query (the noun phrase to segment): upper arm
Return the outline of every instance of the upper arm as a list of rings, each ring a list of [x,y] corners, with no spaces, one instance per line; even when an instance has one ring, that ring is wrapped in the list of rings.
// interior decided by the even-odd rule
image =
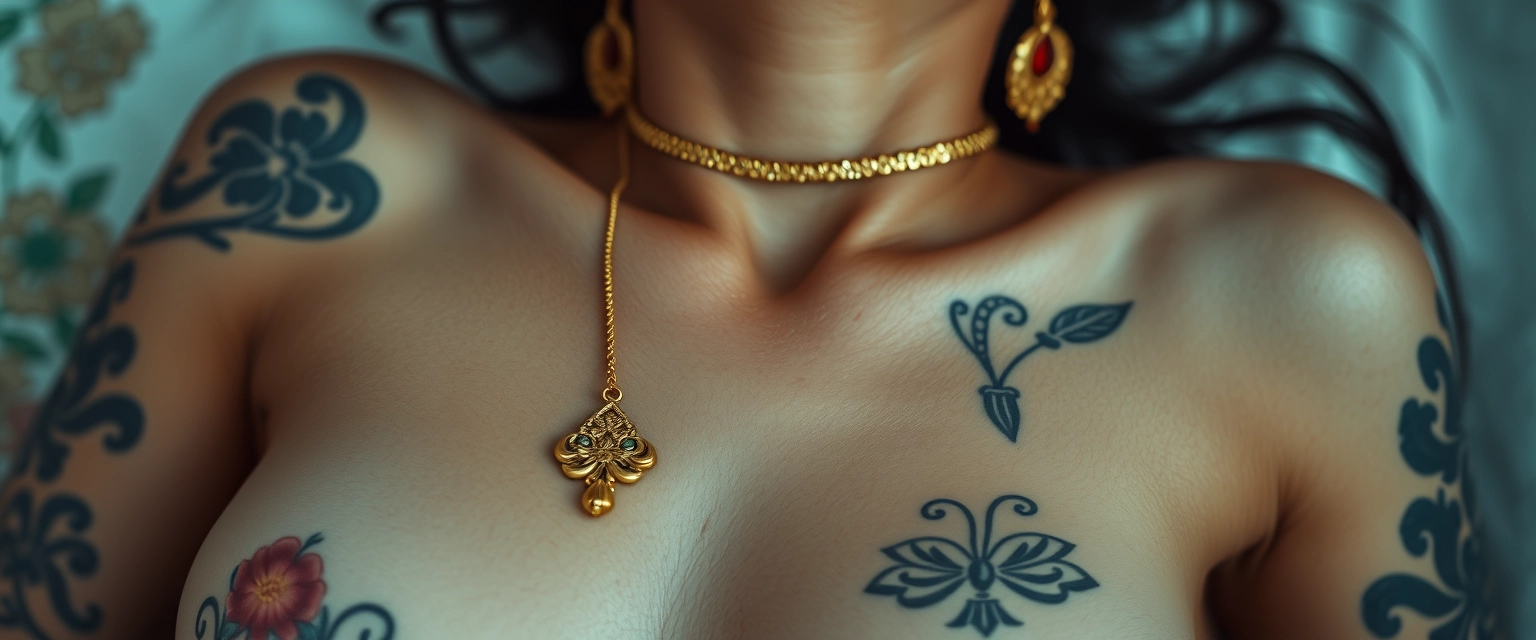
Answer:
[[[297,275],[364,242],[365,231],[387,226],[385,184],[398,170],[375,167],[369,157],[386,155],[375,129],[403,116],[375,106],[369,92],[390,84],[377,64],[350,58],[330,57],[280,61],[246,70],[215,90],[192,119],[162,177],[146,197],[143,212],[112,260],[61,376],[26,434],[0,500],[5,515],[0,532],[0,638],[145,637],[164,633],[175,617],[182,582],[204,536],[254,463],[248,367],[265,309]],[[418,172],[400,181],[424,180]]]
[[[1222,623],[1241,637],[1459,638],[1488,636],[1492,618],[1486,608],[1467,472],[1457,393],[1456,367],[1431,271],[1415,236],[1389,209],[1353,189],[1320,177],[1292,176],[1291,192],[1276,204],[1285,210],[1242,223],[1260,227],[1263,250],[1249,253],[1248,279],[1245,322],[1260,359],[1253,373],[1267,383],[1253,395],[1282,459],[1276,526],[1267,540],[1217,571],[1211,587],[1226,610]]]

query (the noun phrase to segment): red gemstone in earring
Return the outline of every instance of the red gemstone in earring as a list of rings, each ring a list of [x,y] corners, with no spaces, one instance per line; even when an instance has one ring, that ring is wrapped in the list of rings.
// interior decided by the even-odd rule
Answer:
[[[611,70],[616,69],[619,65],[620,59],[618,39],[616,35],[610,30],[603,39],[602,48],[602,57],[604,68]]]
[[[1032,59],[1032,71],[1034,75],[1039,76],[1043,75],[1050,69],[1054,62],[1054,48],[1051,39],[1047,36],[1042,36],[1034,51]]]

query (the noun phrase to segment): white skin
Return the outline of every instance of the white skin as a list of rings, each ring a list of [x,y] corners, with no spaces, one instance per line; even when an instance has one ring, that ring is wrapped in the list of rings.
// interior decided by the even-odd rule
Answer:
[[[1304,170],[1277,165],[1184,160],[1109,174],[1069,171],[994,152],[939,168],[845,185],[768,185],[717,175],[638,147],[617,235],[619,371],[625,410],[659,452],[658,467],[618,491],[614,512],[594,520],[576,506],[581,486],[560,475],[550,448],[595,409],[602,380],[599,256],[606,193],[614,178],[614,122],[560,123],[495,115],[436,83],[393,65],[338,55],[269,61],[235,75],[205,101],[175,155],[194,177],[208,172],[208,126],[229,107],[250,98],[293,107],[295,81],[317,71],[343,78],[368,105],[368,128],[346,157],[375,176],[384,198],[369,224],[341,238],[307,243],[237,229],[226,254],[184,237],[122,250],[137,267],[134,289],[107,320],[134,328],[139,351],[131,367],[94,390],[131,394],[147,415],[144,439],[124,454],[105,453],[94,436],[74,438],[63,476],[49,484],[21,477],[5,491],[74,492],[94,507],[88,538],[103,558],[95,577],[71,580],[73,599],[102,605],[101,637],[192,637],[205,598],[225,604],[233,568],[278,538],[321,532],[327,608],[373,602],[391,612],[399,638],[952,638],[976,633],[943,627],[975,593],[967,586],[934,607],[910,609],[863,589],[890,561],[879,549],[918,536],[966,537],[959,513],[929,522],[917,510],[932,498],[954,498],[980,513],[995,496],[1021,493],[1041,506],[1036,516],[998,515],[997,534],[1034,530],[1076,543],[1070,558],[1100,584],[1050,606],[991,589],[1025,628],[1001,627],[993,637],[1210,638],[1219,624],[1234,638],[1369,637],[1360,615],[1362,593],[1383,574],[1435,572],[1403,549],[1396,530],[1406,505],[1441,485],[1408,469],[1398,450],[1397,415],[1406,398],[1436,402],[1414,366],[1419,340],[1438,335],[1432,277],[1413,235],[1386,207],[1350,187]],[[1000,0],[787,0],[769,3],[637,0],[638,105],[660,126],[727,150],[773,158],[817,160],[915,147],[970,132],[985,122],[977,101],[1006,4]],[[1018,330],[993,321],[994,349],[1016,352],[1058,311],[1078,303],[1136,301],[1123,326],[1102,341],[1033,354],[1008,383],[1022,391],[1023,425],[1016,443],[1001,437],[978,405],[984,374],[949,328],[949,303],[1003,293],[1030,307],[1030,324]],[[145,231],[229,211],[217,193],[173,213],[151,199]],[[53,637],[71,637],[36,592],[30,608]],[[1399,638],[1425,637],[1429,624],[1409,613]]]

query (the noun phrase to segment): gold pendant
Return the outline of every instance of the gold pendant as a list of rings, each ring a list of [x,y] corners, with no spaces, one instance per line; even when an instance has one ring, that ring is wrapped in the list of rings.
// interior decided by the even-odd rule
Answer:
[[[656,453],[650,443],[638,435],[636,427],[619,408],[617,402],[611,400],[581,424],[578,430],[562,439],[555,447],[554,454],[566,477],[584,481],[587,486],[581,497],[581,505],[592,517],[600,516],[614,508],[615,482],[630,484],[637,482],[645,471],[653,467],[656,461]]]

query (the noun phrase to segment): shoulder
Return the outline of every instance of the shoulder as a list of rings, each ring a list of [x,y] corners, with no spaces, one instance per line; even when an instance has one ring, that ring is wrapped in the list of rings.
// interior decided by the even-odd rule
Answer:
[[[1202,159],[1158,162],[1105,179],[1108,188],[1143,201],[1153,231],[1176,232],[1178,238],[1191,242],[1189,249],[1265,250],[1260,254],[1293,262],[1300,250],[1303,254],[1344,249],[1375,248],[1399,259],[1424,262],[1414,231],[1392,207],[1357,187],[1338,178],[1301,166],[1288,163]]]
[[[385,59],[344,53],[322,53],[269,58],[232,72],[207,94],[192,121],[212,121],[233,106],[254,101],[268,103],[273,110],[308,107],[331,110],[333,118],[343,116],[341,108],[349,108],[357,112],[366,128],[362,132],[369,141],[388,143],[421,143],[453,131],[454,120],[451,116],[482,112],[482,108],[456,89],[417,69]]]
[[[1220,373],[1211,379],[1255,412],[1281,424],[1264,425],[1302,436],[1340,437],[1353,428],[1374,429],[1394,418],[1359,413],[1401,403],[1403,390],[1414,385],[1416,347],[1427,336],[1443,337],[1434,273],[1415,231],[1390,206],[1344,181],[1305,168],[1277,163],[1214,161],[1177,161],[1150,166],[1108,179],[1130,199],[1140,198],[1138,218],[1125,271],[1142,288],[1175,302],[1166,306],[1166,332],[1194,364]]]
[[[232,74],[203,98],[147,193],[135,223],[124,232],[122,255],[136,262],[143,281],[205,294],[208,307],[238,307],[235,313],[248,318],[307,273],[344,264],[349,258],[395,247],[425,226],[421,221],[443,211],[452,211],[461,194],[472,118],[490,122],[492,116],[453,89],[421,73],[388,62],[349,55],[310,55],[265,61]]]
[[[129,246],[186,239],[227,254],[240,239],[284,240],[312,245],[329,240],[343,240],[410,214],[453,195],[465,156],[465,115],[484,112],[452,89],[423,74],[390,62],[349,55],[310,55],[269,60],[234,73],[206,96],[186,125],[162,175],[152,189],[138,224],[126,236]]]
[[[395,97],[390,103],[405,106],[406,98],[427,90],[453,93],[453,89],[422,72],[405,65],[382,58],[343,53],[316,53],[267,58],[229,73],[209,94],[204,105],[218,104],[222,100],[239,99],[251,94],[282,97],[293,92],[296,80],[317,73],[333,75],[343,79],[350,88],[379,97]]]
[[[1415,320],[1435,326],[1435,276],[1417,234],[1400,214],[1372,195],[1340,179],[1300,166],[1278,163],[1199,160],[1160,163],[1113,178],[1148,202],[1141,206],[1133,263],[1143,273],[1196,295],[1197,303],[1224,310],[1228,330],[1257,330],[1263,340],[1282,340],[1291,335],[1324,341],[1319,346],[1335,345],[1340,340],[1367,339],[1383,327]]]
[[[1217,416],[1213,432],[1261,483],[1261,493],[1244,504],[1265,518],[1238,561],[1226,563],[1212,575],[1234,631],[1292,629],[1299,636],[1329,636],[1364,625],[1381,637],[1397,632],[1401,605],[1414,606],[1403,585],[1440,583],[1424,577],[1438,574],[1445,585],[1465,567],[1426,560],[1423,548],[1431,536],[1438,548],[1454,549],[1472,520],[1456,506],[1462,489],[1454,482],[1464,463],[1454,356],[1438,305],[1435,275],[1416,234],[1392,208],[1345,182],[1300,167],[1263,163],[1189,162],[1150,167],[1123,178],[1159,183],[1159,210],[1146,214],[1136,260],[1153,290],[1172,299],[1166,325],[1181,324],[1166,354],[1179,359],[1181,380],[1195,380],[1196,397]]]

